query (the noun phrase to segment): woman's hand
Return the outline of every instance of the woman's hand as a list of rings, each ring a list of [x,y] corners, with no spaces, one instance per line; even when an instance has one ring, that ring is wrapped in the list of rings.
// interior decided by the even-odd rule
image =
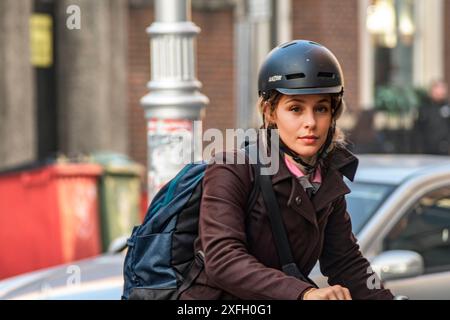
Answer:
[[[306,291],[303,296],[303,300],[352,300],[350,293],[348,289],[339,285],[318,289],[312,288]]]

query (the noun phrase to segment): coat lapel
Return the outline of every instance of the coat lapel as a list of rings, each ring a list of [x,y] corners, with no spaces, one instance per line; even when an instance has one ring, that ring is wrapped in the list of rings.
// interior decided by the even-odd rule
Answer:
[[[272,178],[272,183],[274,187],[274,190],[279,190],[284,193],[287,188],[289,195],[287,206],[292,208],[296,212],[300,214],[313,225],[317,225],[317,223],[314,208],[310,200],[305,192],[301,186],[296,180],[296,179],[289,170],[286,165],[283,158],[280,155],[280,160],[279,169],[276,174]]]
[[[343,176],[346,176],[349,180],[353,181],[358,164],[358,159],[348,150],[340,148],[335,150],[334,151],[327,160],[329,164],[329,167],[323,180],[322,184],[317,193],[312,200],[315,210],[319,212],[332,202],[341,196],[350,193],[350,190],[343,180]]]
[[[313,205],[316,211],[319,212],[325,208],[330,203],[334,201],[340,197],[351,192],[348,187],[344,182],[341,175],[337,171],[333,170],[329,170],[323,182],[316,195],[312,199]]]
[[[316,214],[312,203],[310,199],[299,182],[295,181],[295,178],[292,178],[292,184],[291,193],[288,201],[287,206],[292,208],[294,211],[299,213],[307,220],[312,224],[317,227],[317,223]]]

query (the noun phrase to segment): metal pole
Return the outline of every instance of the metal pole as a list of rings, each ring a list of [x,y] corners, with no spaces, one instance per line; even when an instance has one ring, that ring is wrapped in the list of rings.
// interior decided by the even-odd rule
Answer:
[[[188,162],[201,160],[201,143],[202,129],[195,120],[200,120],[201,112],[209,102],[208,98],[199,92],[202,84],[196,79],[195,52],[195,37],[201,31],[191,20],[191,0],[155,0],[155,22],[146,30],[150,37],[151,51],[151,79],[147,86],[150,92],[141,99],[141,104],[144,108],[148,126],[148,194],[150,200],[163,185],[169,180]]]

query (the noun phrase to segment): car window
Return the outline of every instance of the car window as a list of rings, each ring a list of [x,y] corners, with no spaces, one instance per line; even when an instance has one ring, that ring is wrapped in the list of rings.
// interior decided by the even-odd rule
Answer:
[[[351,217],[353,233],[358,234],[366,223],[367,223],[379,207],[385,200],[387,196],[391,193],[394,188],[392,185],[387,185],[370,183],[352,182],[346,179],[346,183],[351,190],[350,194],[346,195],[347,210]]]
[[[450,241],[449,237],[450,225],[450,187],[446,187],[430,193],[421,198],[402,218],[389,233],[384,242],[384,250],[410,250],[421,254],[424,260],[426,274],[446,270],[450,270]]]

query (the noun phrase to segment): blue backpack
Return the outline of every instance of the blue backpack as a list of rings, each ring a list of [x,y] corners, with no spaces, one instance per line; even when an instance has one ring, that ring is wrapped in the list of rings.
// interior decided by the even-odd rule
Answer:
[[[207,165],[205,162],[187,164],[182,170],[159,191],[151,202],[142,225],[134,227],[131,236],[127,241],[128,249],[124,263],[124,288],[122,299],[149,299],[156,300],[177,299],[181,293],[191,285],[198,274],[192,276],[191,267],[195,264],[194,259],[203,259],[200,255],[194,252],[194,242],[198,235],[199,210],[202,193],[202,182]],[[253,208],[259,191],[257,177],[247,204],[247,213]]]

